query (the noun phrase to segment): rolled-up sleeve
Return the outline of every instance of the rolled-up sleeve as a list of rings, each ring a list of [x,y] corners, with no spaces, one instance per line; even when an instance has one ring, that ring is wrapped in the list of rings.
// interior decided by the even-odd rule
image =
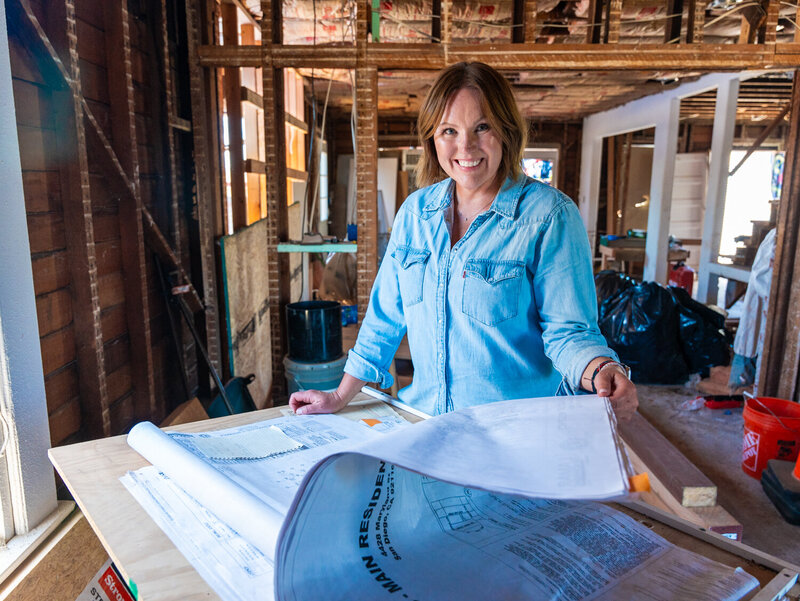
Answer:
[[[369,305],[359,331],[355,347],[350,351],[344,368],[345,372],[363,381],[375,382],[382,388],[389,388],[393,383],[393,378],[388,368],[406,331],[406,325],[398,281],[398,269],[396,260],[391,256],[396,246],[395,237],[400,228],[395,227],[371,291]]]
[[[534,295],[540,320],[545,353],[560,373],[575,390],[579,389],[583,371],[592,359],[602,356],[618,359],[616,353],[610,349],[597,324],[597,303],[592,270],[591,254],[587,235],[576,206],[565,196],[562,202],[555,207],[544,224],[534,255]]]

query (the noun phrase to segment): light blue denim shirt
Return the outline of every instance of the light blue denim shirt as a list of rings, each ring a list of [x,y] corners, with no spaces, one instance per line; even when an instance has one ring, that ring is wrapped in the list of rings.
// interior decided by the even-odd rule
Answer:
[[[450,178],[412,193],[397,212],[388,246],[373,287],[368,308],[354,348],[350,352],[344,371],[359,379],[388,387],[393,383],[388,367],[406,330],[414,369],[413,383],[399,392],[400,400],[432,415],[468,406],[507,399],[556,395],[562,380],[577,391],[586,364],[599,355],[616,358],[597,327],[597,307],[588,237],[574,202],[555,189],[524,176],[516,181],[507,178],[489,210],[476,217],[462,238],[453,247],[445,214],[453,198]]]

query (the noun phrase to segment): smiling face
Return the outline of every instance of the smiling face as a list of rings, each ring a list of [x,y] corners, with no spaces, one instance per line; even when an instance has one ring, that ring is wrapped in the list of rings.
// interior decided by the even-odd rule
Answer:
[[[483,201],[494,196],[499,186],[498,173],[503,151],[501,140],[482,111],[480,94],[475,88],[461,88],[451,99],[445,109],[440,122],[434,134],[434,141],[438,162],[447,175],[455,181],[457,198],[463,201]]]

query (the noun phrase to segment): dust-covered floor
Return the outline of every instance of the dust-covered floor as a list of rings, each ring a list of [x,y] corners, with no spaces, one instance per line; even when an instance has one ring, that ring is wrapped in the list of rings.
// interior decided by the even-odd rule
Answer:
[[[640,412],[677,448],[718,486],[718,503],[743,525],[743,543],[800,566],[800,526],[791,525],[783,519],[763,491],[759,481],[745,474],[741,468],[743,425],[742,410],[711,410],[704,407],[696,411],[684,410],[679,407],[684,401],[696,398],[699,394],[694,387],[637,385],[640,401]]]

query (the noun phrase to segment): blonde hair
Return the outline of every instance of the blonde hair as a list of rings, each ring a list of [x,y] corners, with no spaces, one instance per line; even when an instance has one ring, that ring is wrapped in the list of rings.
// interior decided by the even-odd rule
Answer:
[[[439,164],[434,141],[434,135],[448,104],[458,91],[464,88],[474,88],[480,95],[482,111],[493,131],[497,133],[502,143],[502,156],[498,171],[498,178],[502,181],[509,175],[516,179],[521,173],[521,160],[527,140],[527,123],[520,113],[510,85],[504,77],[492,67],[480,62],[461,62],[446,68],[440,72],[428,93],[420,109],[417,121],[419,143],[423,150],[423,158],[416,166],[418,186],[429,185],[448,177]]]

